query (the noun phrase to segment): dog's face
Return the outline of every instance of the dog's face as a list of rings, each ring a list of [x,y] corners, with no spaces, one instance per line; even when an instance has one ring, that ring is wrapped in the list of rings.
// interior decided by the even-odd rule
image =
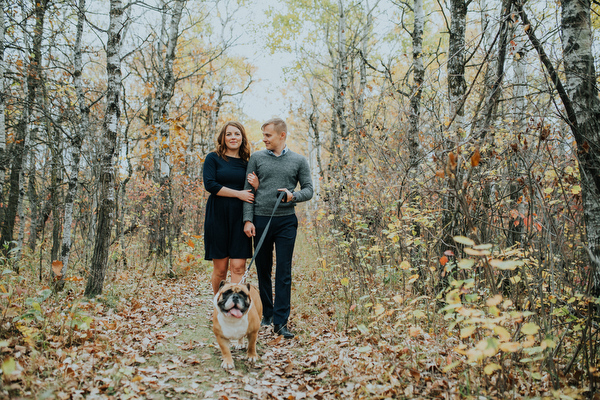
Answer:
[[[222,314],[229,317],[242,318],[247,312],[251,305],[250,288],[250,284],[233,284],[222,281],[214,303]]]

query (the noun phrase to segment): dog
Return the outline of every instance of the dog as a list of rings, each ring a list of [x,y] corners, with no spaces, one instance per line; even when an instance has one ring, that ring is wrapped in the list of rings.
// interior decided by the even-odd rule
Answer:
[[[244,337],[248,338],[247,356],[249,361],[255,362],[259,359],[256,349],[256,343],[262,317],[262,304],[258,290],[252,284],[235,284],[222,281],[218,291],[214,298],[213,325],[213,330],[222,353],[223,361],[221,367],[227,369],[233,369],[234,365],[230,349],[230,341],[237,341],[241,344]]]

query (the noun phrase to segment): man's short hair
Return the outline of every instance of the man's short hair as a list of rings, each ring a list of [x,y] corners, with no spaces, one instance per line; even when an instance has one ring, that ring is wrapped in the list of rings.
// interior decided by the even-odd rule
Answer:
[[[264,130],[265,127],[269,125],[273,125],[274,128],[277,133],[287,132],[287,126],[284,120],[280,118],[272,118],[267,121],[261,126],[261,130]]]

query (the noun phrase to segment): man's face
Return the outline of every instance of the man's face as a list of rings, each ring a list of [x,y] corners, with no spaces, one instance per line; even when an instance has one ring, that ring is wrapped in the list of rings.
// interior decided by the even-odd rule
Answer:
[[[282,151],[285,144],[285,133],[277,133],[275,129],[273,124],[268,124],[270,125],[265,126],[263,130],[263,141],[267,150],[276,151]]]

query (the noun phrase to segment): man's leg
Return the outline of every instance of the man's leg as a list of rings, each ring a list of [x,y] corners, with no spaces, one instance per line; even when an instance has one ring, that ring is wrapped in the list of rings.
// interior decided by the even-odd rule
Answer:
[[[263,307],[263,317],[266,322],[270,321],[273,316],[273,297],[271,276],[273,264],[273,247],[272,224],[263,243],[256,256],[255,260],[260,296]],[[255,216],[255,222],[256,234],[254,243],[255,249],[260,239],[268,222],[269,217]]]
[[[276,229],[273,233],[275,236],[273,239],[275,243],[276,257],[275,296],[273,319],[274,325],[285,325],[290,315],[290,311],[292,272],[292,259],[297,231],[298,223],[297,219],[295,215],[278,217]]]

